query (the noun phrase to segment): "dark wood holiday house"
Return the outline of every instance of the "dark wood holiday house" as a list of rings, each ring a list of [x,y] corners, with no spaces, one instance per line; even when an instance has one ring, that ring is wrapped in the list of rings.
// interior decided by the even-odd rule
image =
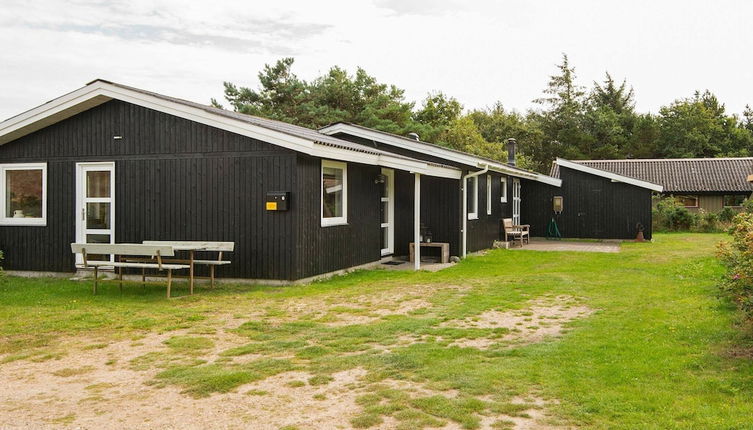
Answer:
[[[389,257],[408,255],[410,243],[427,238],[449,245],[449,254],[459,256],[491,246],[501,236],[501,218],[514,218],[516,223],[541,223],[537,216],[551,213],[551,199],[564,181],[514,166],[514,147],[506,164],[428,143],[349,124],[335,124],[318,131],[273,120],[244,115],[97,79],[84,87],[0,123],[0,248],[4,253],[3,268],[16,271],[75,272],[76,262],[70,243],[140,243],[144,241],[234,241],[233,264],[223,267],[220,277],[284,281],[300,280],[374,263]]]

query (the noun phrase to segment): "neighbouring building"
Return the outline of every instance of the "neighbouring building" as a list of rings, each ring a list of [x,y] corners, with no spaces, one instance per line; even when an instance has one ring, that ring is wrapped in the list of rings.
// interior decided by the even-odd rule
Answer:
[[[748,180],[749,175],[753,174],[753,157],[741,157],[739,158],[698,158],[676,159],[635,159],[613,160],[573,160],[574,163],[607,171],[637,179],[662,185],[663,189],[662,196],[673,196],[681,200],[687,209],[696,211],[700,209],[711,212],[717,212],[726,207],[739,209],[743,201],[753,193],[753,185]]]

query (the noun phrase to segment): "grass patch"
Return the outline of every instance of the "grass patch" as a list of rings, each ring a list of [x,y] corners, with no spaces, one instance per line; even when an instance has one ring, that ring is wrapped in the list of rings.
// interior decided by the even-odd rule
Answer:
[[[69,377],[78,376],[92,372],[95,368],[91,366],[84,366],[77,368],[68,368],[62,369],[52,372],[53,376],[64,377]]]
[[[86,335],[84,344],[104,345],[114,339],[134,339],[184,327],[189,335],[171,337],[162,350],[130,362],[135,369],[160,368],[154,383],[178,385],[195,397],[225,392],[284,371],[299,370],[314,374],[310,385],[327,384],[334,373],[359,367],[367,371],[366,383],[377,387],[357,400],[362,410],[350,425],[366,428],[379,425],[386,416],[396,419],[402,428],[438,427],[452,421],[466,428],[477,428],[481,414],[498,414],[497,428],[506,428],[505,416],[523,416],[531,406],[509,403],[510,398],[535,393],[558,401],[543,407],[560,422],[584,428],[747,428],[753,412],[753,359],[738,346],[753,344],[753,340],[741,330],[734,306],[718,298],[716,284],[723,271],[713,256],[714,244],[725,237],[717,234],[656,234],[653,243],[625,243],[618,254],[492,250],[484,256],[472,256],[441,272],[360,271],[307,285],[285,287],[226,285],[175,301],[164,300],[164,288],[129,288],[121,295],[116,286],[104,286],[96,297],[91,295],[89,284],[57,279],[0,277],[0,363],[22,360],[53,360],[67,353],[60,340]],[[530,318],[529,301],[572,296],[595,313],[567,324],[563,337],[524,345],[504,345],[487,350],[446,346],[456,339],[498,338],[510,332],[508,328],[468,329],[439,326],[445,321],[477,318],[489,310],[518,312]],[[382,318],[366,323],[335,327],[313,319],[310,315],[370,315],[409,298],[420,298],[432,304],[427,310]],[[221,322],[233,314],[241,323],[234,333],[247,339],[246,344],[221,352],[223,359],[208,363]],[[431,395],[387,388],[380,380],[412,381],[438,393],[452,388],[456,396]],[[317,305],[299,312],[288,309],[291,302],[306,304],[309,300]],[[518,327],[537,327],[541,321],[532,319]],[[228,358],[242,356],[253,361],[238,364]],[[503,392],[498,401],[479,401]],[[177,283],[177,294],[185,293],[186,285]],[[383,299],[403,294],[391,304]],[[251,310],[261,310],[260,316],[249,316]]]
[[[179,336],[175,336],[164,341],[164,344],[168,346],[172,350],[179,353],[188,354],[193,354],[203,352],[203,351],[214,347],[214,343],[210,338],[203,337]]]
[[[177,366],[159,373],[156,377],[158,381],[181,386],[185,388],[185,392],[196,397],[205,397],[215,392],[220,393],[228,392],[244,384],[263,379],[270,376],[287,371],[294,370],[294,366],[289,360],[262,359],[242,365],[228,367],[215,364],[210,364],[195,366]]]

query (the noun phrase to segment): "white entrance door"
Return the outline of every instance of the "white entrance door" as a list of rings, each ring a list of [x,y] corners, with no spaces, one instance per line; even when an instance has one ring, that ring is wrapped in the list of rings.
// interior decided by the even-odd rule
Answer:
[[[76,163],[76,243],[115,243],[115,185],[114,180],[115,166],[113,162]],[[110,259],[112,256],[87,256],[91,259]],[[81,255],[77,253],[77,264],[82,263]]]
[[[382,169],[381,173],[384,175],[385,179],[381,186],[380,216],[381,226],[381,256],[389,255],[394,253],[394,171],[391,169]]]
[[[521,184],[519,179],[513,177],[513,225],[520,225],[521,221],[520,216],[521,218]]]

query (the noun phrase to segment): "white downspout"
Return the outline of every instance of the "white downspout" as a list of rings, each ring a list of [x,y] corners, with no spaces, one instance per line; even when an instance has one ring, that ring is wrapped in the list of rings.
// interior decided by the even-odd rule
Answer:
[[[462,218],[463,216],[462,233],[462,258],[466,257],[467,253],[467,222],[468,218],[467,207],[467,198],[468,178],[476,177],[484,174],[489,171],[489,166],[485,164],[482,170],[470,173],[462,177],[462,184],[463,192],[462,203],[463,211]]]
[[[421,185],[421,177],[420,173],[414,173],[414,239],[414,270],[420,270],[420,261],[421,257],[420,246],[420,213]]]

